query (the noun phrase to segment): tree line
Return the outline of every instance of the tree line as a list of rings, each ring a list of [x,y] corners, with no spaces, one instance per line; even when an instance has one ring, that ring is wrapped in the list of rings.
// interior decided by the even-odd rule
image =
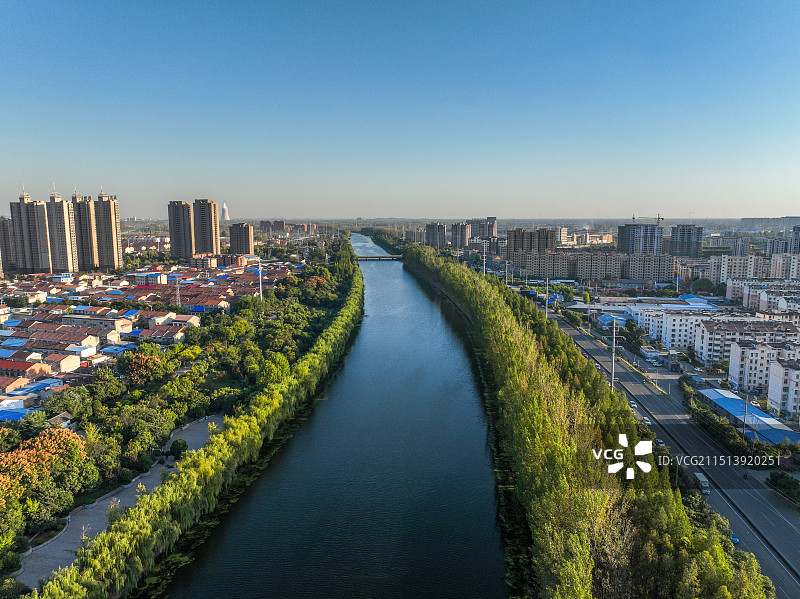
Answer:
[[[639,471],[631,482],[608,474],[605,461],[595,459],[591,449],[618,448],[618,434],[625,433],[631,449],[648,432],[639,428],[623,394],[613,393],[604,379],[564,333],[531,303],[493,277],[485,277],[451,258],[438,256],[432,248],[402,243],[387,230],[372,230],[374,241],[395,253],[403,253],[406,264],[438,285],[467,313],[482,342],[481,351],[496,387],[494,427],[503,457],[511,464],[513,491],[525,511],[524,523],[530,535],[529,563],[516,565],[525,572],[525,586],[515,591],[521,596],[557,598],[774,597],[772,583],[762,575],[754,556],[736,550],[726,534],[727,524],[722,518],[710,514],[700,498],[671,487],[669,469],[656,467],[650,455],[635,458],[650,464],[650,474]],[[634,462],[630,451],[626,450],[626,464]]]
[[[313,396],[319,384],[343,355],[363,312],[363,281],[349,240],[342,238],[335,246],[329,273],[334,283],[333,289],[341,298],[338,310],[329,312],[326,324],[304,352],[289,363],[285,356],[264,348],[265,341],[257,341],[261,326],[278,318],[259,300],[245,300],[231,318],[236,322],[247,321],[249,328],[239,324],[244,342],[235,334],[214,346],[211,352],[220,354],[217,391],[227,395],[226,381],[239,380],[237,395],[241,397],[231,415],[225,417],[225,427],[211,430],[211,438],[201,450],[187,451],[172,475],[151,492],[141,492],[134,506],[126,509],[103,531],[78,552],[74,564],[60,570],[39,590],[32,591],[31,598],[101,598],[121,596],[134,587],[143,575],[152,568],[158,556],[169,551],[180,535],[201,517],[213,510],[222,491],[233,479],[238,467],[256,458],[264,442],[272,439],[279,426],[293,415],[300,404]],[[232,345],[239,347],[239,354],[231,355],[229,351]]]

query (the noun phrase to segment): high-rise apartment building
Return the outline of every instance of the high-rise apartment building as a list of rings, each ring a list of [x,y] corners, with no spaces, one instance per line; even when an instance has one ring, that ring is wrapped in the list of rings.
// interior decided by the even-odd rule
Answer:
[[[669,253],[674,256],[697,257],[701,256],[702,244],[703,227],[689,224],[680,224],[672,227],[670,240]]]
[[[510,260],[514,252],[528,252],[543,253],[555,251],[557,240],[557,233],[555,229],[545,228],[538,228],[530,231],[519,228],[507,231],[506,257]]]
[[[14,235],[17,245],[17,267],[19,271],[26,273],[51,273],[50,248],[50,238],[48,228],[47,207],[45,202],[37,201],[32,201],[30,195],[23,191],[19,197],[19,202],[10,204],[11,215],[14,229]]]
[[[618,250],[629,255],[639,254],[652,255],[659,255],[663,253],[663,229],[660,225],[628,223],[618,227]]]
[[[76,188],[72,196],[72,206],[75,222],[75,233],[77,245],[78,263],[78,270],[89,272],[99,268],[99,263],[97,237],[97,227],[95,209],[95,205],[90,196],[81,197]]]
[[[425,230],[425,245],[426,245],[440,249],[446,247],[446,225],[439,223],[427,223]]]
[[[50,258],[52,269],[57,272],[74,272],[78,270],[78,257],[73,206],[71,202],[63,200],[60,194],[54,191],[50,196],[50,201],[47,208],[47,217],[50,242]]]
[[[116,197],[103,193],[102,188],[95,204],[95,211],[97,238],[98,264],[100,269],[118,269],[124,267],[119,212],[119,204]]]
[[[736,256],[749,256],[749,239],[744,237],[730,236],[714,236],[710,238],[710,245],[713,247],[730,247],[731,255]]]
[[[170,201],[168,209],[171,250],[171,258],[182,260],[189,260],[195,252],[195,242],[193,208],[190,203],[181,201]]]
[[[230,225],[230,254],[239,254],[250,255],[254,254],[254,229],[252,225],[245,223],[238,223]]]
[[[12,218],[0,217],[0,256],[2,256],[2,266],[4,271],[16,270],[17,265],[17,249]]]
[[[497,237],[497,228],[496,217],[487,217],[484,219],[472,219],[467,222],[471,227],[471,236],[484,238],[487,237]]]
[[[452,248],[462,249],[466,248],[472,235],[471,224],[464,222],[459,223],[453,223],[451,227]]]
[[[792,231],[788,237],[788,247],[787,249],[788,253],[796,254],[800,254],[800,225],[794,225]]]
[[[220,254],[219,216],[217,203],[209,199],[195,199],[194,204],[194,227],[195,249],[196,253],[205,253]]]

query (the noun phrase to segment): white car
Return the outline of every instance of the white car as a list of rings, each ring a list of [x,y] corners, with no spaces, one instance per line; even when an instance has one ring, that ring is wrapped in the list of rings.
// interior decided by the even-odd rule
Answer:
[[[628,402],[630,407],[632,408],[636,408],[638,407],[637,403],[631,400],[631,401]]]
[[[647,417],[643,417],[642,420],[643,423],[648,426],[651,426],[652,424],[651,420]]]
[[[655,441],[656,446],[660,447],[664,447],[665,446],[665,442],[661,439],[660,438],[656,438]]]

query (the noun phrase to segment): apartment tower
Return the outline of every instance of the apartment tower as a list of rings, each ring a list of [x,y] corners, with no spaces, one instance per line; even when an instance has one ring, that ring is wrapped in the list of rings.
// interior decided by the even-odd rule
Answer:
[[[72,204],[75,222],[75,230],[78,253],[78,270],[89,272],[99,268],[99,263],[97,239],[97,228],[95,210],[95,205],[90,196],[82,197],[75,189],[72,198]]]
[[[195,249],[196,253],[203,253],[220,254],[219,216],[218,211],[218,204],[210,199],[196,199],[194,202],[194,227]]]
[[[254,227],[246,223],[237,223],[230,226],[230,254],[237,254],[250,255],[254,254]]]
[[[47,207],[45,202],[31,200],[30,195],[23,191],[19,197],[19,202],[10,202],[10,208],[14,231],[14,236],[17,246],[17,266],[20,271],[26,273],[52,273],[50,257],[50,240],[48,228]]]
[[[192,205],[187,202],[179,201],[171,201],[168,207],[169,227],[171,248],[170,252],[172,258],[180,260],[189,260],[195,252],[195,239],[194,230],[193,209]]]
[[[97,237],[98,267],[102,269],[120,269],[124,266],[123,258],[119,211],[119,204],[116,197],[103,193],[102,188],[95,204],[95,213]]]
[[[72,202],[62,200],[62,196],[54,190],[50,196],[50,201],[46,210],[50,245],[50,259],[52,269],[57,272],[74,272],[78,270],[78,257],[74,215]]]
[[[0,254],[2,257],[2,266],[4,271],[16,270],[17,265],[17,251],[12,218],[0,217]]]

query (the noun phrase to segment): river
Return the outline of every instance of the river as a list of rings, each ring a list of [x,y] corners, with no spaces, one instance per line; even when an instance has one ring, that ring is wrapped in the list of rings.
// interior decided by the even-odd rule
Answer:
[[[341,368],[308,418],[197,551],[195,560],[179,570],[169,589],[171,599],[263,598],[502,598],[508,596],[485,411],[463,342],[461,324],[450,306],[426,290],[397,262],[361,262],[365,283],[365,315],[359,334]],[[352,235],[353,246],[359,255],[385,254],[367,237]]]

